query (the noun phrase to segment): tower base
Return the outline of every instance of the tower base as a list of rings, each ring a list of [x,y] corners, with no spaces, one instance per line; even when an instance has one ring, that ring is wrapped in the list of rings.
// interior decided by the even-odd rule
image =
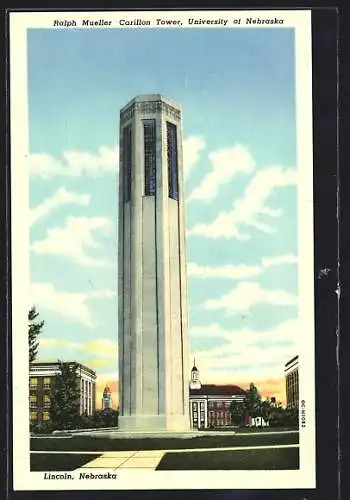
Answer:
[[[183,431],[185,432],[190,430],[189,418],[184,415],[132,415],[128,416],[120,416],[118,420],[118,426],[119,430],[128,432],[131,431],[174,431],[179,432]]]

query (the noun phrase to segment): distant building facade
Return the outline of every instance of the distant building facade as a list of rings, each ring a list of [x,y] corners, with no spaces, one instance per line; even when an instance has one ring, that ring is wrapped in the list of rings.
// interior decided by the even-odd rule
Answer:
[[[112,408],[112,400],[110,388],[107,386],[106,386],[103,393],[102,400],[102,404],[101,406],[102,410]]]
[[[190,393],[190,419],[191,427],[199,429],[211,427],[217,427],[231,425],[231,418],[230,405],[232,401],[238,402],[243,404],[245,399],[245,391],[241,388],[235,385],[228,385],[200,384],[199,371],[194,363],[191,373],[191,378],[189,391]]]
[[[286,395],[286,405],[288,409],[294,408],[298,408],[299,402],[299,360],[298,355],[288,361],[285,365],[285,373]]]
[[[60,374],[60,364],[47,362],[45,363],[36,362],[30,364],[29,383],[29,398],[30,422],[50,421],[51,394],[54,387],[56,377]],[[77,364],[77,380],[80,390],[80,414],[86,413],[91,416],[94,412],[96,407],[95,398],[96,400],[96,373],[91,369],[81,364]]]

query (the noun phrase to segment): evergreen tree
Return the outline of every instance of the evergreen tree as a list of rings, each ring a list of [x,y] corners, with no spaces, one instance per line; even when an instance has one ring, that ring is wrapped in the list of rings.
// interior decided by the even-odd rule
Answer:
[[[60,365],[60,374],[55,377],[55,379],[51,395],[50,419],[53,425],[56,429],[71,429],[78,425],[80,417],[80,392],[79,381],[77,372],[78,364],[59,361]]]
[[[30,363],[34,362],[37,356],[39,343],[38,337],[41,332],[44,325],[44,321],[34,321],[38,318],[39,314],[36,310],[36,306],[32,306],[32,307],[29,311],[28,315],[29,329],[28,335],[29,349],[29,361]]]

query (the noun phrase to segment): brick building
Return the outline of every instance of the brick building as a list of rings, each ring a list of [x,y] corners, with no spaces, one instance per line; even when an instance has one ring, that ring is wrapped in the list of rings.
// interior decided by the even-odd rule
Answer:
[[[50,420],[50,414],[51,394],[55,383],[55,379],[60,373],[59,363],[54,362],[52,363],[48,362],[44,363],[36,362],[30,364],[29,383],[29,400],[30,420],[34,422]],[[77,364],[77,383],[79,383],[80,393],[80,414],[86,413],[92,415],[96,407],[96,373],[91,369],[81,364]]]
[[[199,378],[199,372],[194,363],[191,373],[190,392],[190,422],[192,428],[198,428],[217,427],[231,425],[231,420],[230,405],[232,401],[243,404],[245,397],[245,391],[241,388],[235,385],[225,385],[201,384]]]

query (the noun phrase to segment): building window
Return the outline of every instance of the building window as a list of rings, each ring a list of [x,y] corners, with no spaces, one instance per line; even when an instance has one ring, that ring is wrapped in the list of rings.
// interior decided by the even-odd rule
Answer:
[[[43,414],[43,420],[45,421],[50,420],[50,416],[48,411],[44,411]]]
[[[49,377],[44,377],[43,384],[44,389],[50,389],[51,383],[51,378]]]
[[[131,126],[129,125],[123,128],[123,165],[124,187],[124,202],[130,201],[131,197],[131,185],[132,153],[132,147]]]
[[[31,411],[30,414],[30,419],[33,420],[37,420],[37,411]]]
[[[45,408],[49,408],[50,406],[50,396],[48,395],[44,395],[43,402],[44,409]]]
[[[33,378],[30,378],[30,389],[37,389],[38,384],[38,380],[39,379],[31,377]]]
[[[37,407],[37,396],[35,395],[30,395],[30,408],[34,408],[33,409]]]
[[[167,122],[167,147],[168,169],[169,197],[175,200],[178,200],[179,191],[178,188],[178,163],[177,140],[177,128],[174,124]]]
[[[145,196],[151,196],[155,195],[156,189],[156,123],[155,119],[151,119],[147,120],[143,120],[144,140],[144,164],[145,186]]]

